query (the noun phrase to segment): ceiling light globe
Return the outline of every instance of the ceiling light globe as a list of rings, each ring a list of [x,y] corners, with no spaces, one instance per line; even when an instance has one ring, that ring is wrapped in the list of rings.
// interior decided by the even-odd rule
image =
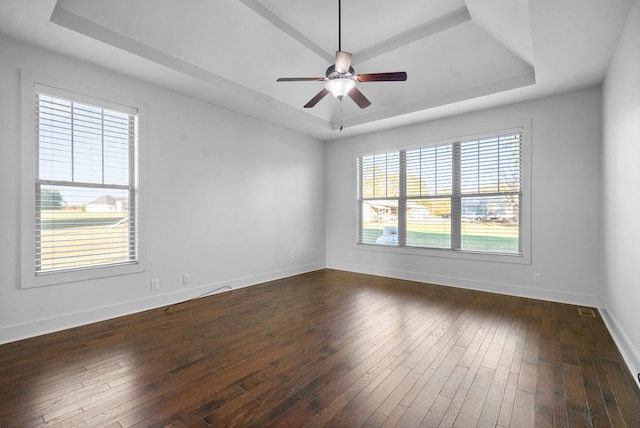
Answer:
[[[336,98],[341,99],[353,88],[355,87],[356,83],[352,78],[337,78],[330,80],[326,83],[325,88],[333,94]]]

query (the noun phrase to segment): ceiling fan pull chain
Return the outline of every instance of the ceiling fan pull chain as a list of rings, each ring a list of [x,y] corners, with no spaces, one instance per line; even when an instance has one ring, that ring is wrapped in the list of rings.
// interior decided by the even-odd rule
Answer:
[[[325,87],[308,102],[304,106],[304,108],[312,108],[323,98],[329,93],[336,97],[341,102],[344,97],[348,96],[362,109],[366,108],[372,104],[356,86],[356,82],[374,82],[397,81],[405,81],[407,78],[406,72],[356,74],[352,66],[352,53],[343,51],[341,45],[341,0],[338,0],[338,49],[335,56],[335,63],[327,68],[325,75],[327,77],[305,77],[281,78],[275,79],[279,82],[308,81],[316,81],[325,82]],[[343,128],[342,115],[342,103],[340,105],[340,132]]]
[[[338,0],[338,33],[339,37],[338,44],[338,51],[342,51],[341,46],[341,0]]]

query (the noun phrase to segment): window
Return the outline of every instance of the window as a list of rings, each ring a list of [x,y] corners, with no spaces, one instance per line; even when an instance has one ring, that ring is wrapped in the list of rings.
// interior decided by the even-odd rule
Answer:
[[[58,89],[35,85],[35,99],[35,272],[36,276],[92,268],[138,263],[137,126],[137,113],[136,109],[68,94]]]
[[[523,255],[522,207],[523,203],[523,133],[522,128],[493,135],[466,139],[434,145],[357,157],[357,171],[358,243],[385,245],[410,248],[426,248],[481,253]]]

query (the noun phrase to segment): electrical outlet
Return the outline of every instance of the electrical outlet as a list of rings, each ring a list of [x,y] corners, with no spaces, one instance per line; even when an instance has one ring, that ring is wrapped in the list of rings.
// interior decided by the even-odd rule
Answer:
[[[295,259],[293,255],[291,255],[290,258],[290,263],[293,264]]]
[[[158,279],[152,279],[151,282],[151,290],[158,290],[160,287],[160,280]]]
[[[182,281],[184,285],[186,285],[190,283],[190,274],[186,273],[184,273],[182,277]]]
[[[537,283],[541,283],[542,281],[541,277],[541,273],[533,273],[533,282]]]

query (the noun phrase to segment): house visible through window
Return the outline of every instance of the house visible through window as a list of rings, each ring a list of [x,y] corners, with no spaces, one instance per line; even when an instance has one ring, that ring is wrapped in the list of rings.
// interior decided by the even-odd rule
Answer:
[[[35,92],[36,136],[35,226],[35,269],[37,275],[55,272],[136,263],[138,259],[137,194],[137,115],[135,109],[123,107],[122,111],[101,105],[99,100],[94,104],[49,94],[44,90]]]
[[[441,249],[474,252],[522,255],[522,130],[497,135],[468,139],[442,144],[357,157],[358,185],[358,243]]]

